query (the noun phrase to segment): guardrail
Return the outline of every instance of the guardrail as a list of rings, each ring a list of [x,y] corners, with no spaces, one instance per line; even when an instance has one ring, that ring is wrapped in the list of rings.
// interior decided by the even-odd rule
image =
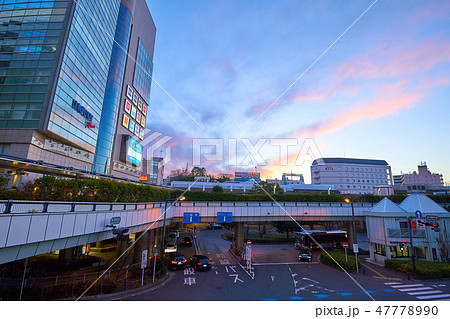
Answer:
[[[11,200],[6,201],[0,201],[0,213],[8,214],[19,213],[42,213],[65,212],[77,212],[100,211],[132,210],[152,208],[159,208],[164,207],[164,202],[134,203],[116,203],[94,202],[68,202],[46,201],[33,201]]]
[[[8,214],[17,213],[41,213],[64,212],[78,212],[101,211],[130,210],[134,210],[152,208],[159,208],[164,207],[164,202],[132,203],[119,203],[97,202],[71,202],[49,201],[35,201],[13,200],[0,201],[0,213]],[[178,202],[173,204],[173,206],[192,207],[278,207],[278,203],[282,207],[344,207],[349,208],[350,204],[338,202],[281,202],[277,203],[271,202],[217,202],[190,201],[188,202]],[[370,208],[374,206],[374,203],[354,203],[354,207]]]
[[[406,228],[387,228],[388,237],[395,238],[409,238],[409,230]],[[421,238],[425,238],[425,230],[421,229],[419,229],[415,231],[415,234],[413,234],[413,237]]]

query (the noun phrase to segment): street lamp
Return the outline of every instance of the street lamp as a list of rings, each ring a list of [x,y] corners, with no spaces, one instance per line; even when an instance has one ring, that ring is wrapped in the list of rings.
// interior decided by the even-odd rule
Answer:
[[[358,263],[357,252],[355,252],[355,245],[357,245],[357,238],[355,222],[354,212],[354,208],[353,203],[349,198],[345,198],[345,202],[351,204],[352,214],[352,224],[353,242],[353,250],[355,254],[356,264],[356,272],[358,272]]]
[[[353,244],[357,244],[356,228],[355,223],[354,208],[353,203],[349,198],[345,198],[345,202],[351,204],[352,214],[352,224],[353,240]]]
[[[175,199],[165,199],[165,206],[163,214],[163,231],[161,243],[161,254],[165,253],[164,252],[165,244],[165,227],[167,208],[168,202],[171,201],[175,202],[178,201],[183,201],[185,200],[185,196],[181,196]]]

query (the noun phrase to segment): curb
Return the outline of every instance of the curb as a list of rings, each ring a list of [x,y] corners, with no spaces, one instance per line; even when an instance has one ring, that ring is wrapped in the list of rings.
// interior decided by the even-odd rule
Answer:
[[[114,300],[119,300],[125,297],[131,297],[145,293],[153,290],[163,286],[169,282],[176,275],[172,272],[168,272],[159,280],[155,283],[148,284],[148,285],[131,290],[124,291],[107,294],[98,295],[92,296],[82,297],[79,301],[91,301]],[[76,301],[76,298],[71,298],[69,299],[63,299],[66,301]]]

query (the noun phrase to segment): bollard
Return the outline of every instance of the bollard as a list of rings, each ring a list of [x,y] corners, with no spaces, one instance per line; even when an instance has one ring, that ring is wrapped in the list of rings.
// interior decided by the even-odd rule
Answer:
[[[74,288],[75,288],[73,284],[72,283],[71,290],[71,297],[74,297]]]
[[[103,294],[102,288],[103,284],[100,284],[99,290],[99,294]]]
[[[362,272],[365,277],[365,268],[362,268]]]
[[[408,282],[410,280],[410,276],[409,272],[406,273],[407,277]]]
[[[124,285],[124,291],[128,290],[127,289],[127,280],[125,280]]]

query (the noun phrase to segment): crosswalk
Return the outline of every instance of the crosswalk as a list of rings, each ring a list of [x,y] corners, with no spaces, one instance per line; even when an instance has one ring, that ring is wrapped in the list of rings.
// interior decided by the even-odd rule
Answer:
[[[450,294],[445,293],[437,288],[430,287],[423,284],[410,284],[398,282],[388,282],[384,284],[401,292],[404,292],[411,296],[413,296],[420,300],[439,301],[450,300]]]

